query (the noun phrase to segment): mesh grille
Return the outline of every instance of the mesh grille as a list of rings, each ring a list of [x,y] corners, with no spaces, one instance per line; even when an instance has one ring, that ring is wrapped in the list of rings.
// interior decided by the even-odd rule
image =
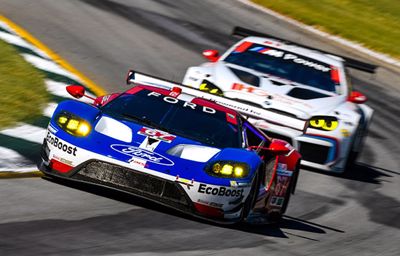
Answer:
[[[155,200],[182,210],[189,210],[191,207],[190,201],[183,190],[174,182],[166,180],[150,175],[116,165],[98,161],[92,161],[83,166],[72,178],[100,184],[109,187],[116,188],[154,200]]]
[[[330,147],[319,145],[304,142],[300,142],[300,154],[302,155],[302,159],[308,161],[320,164],[325,164],[327,160],[329,152]]]

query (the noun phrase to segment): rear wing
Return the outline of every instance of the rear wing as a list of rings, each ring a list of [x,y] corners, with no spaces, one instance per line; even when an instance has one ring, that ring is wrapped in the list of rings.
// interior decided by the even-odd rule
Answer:
[[[344,59],[345,63],[345,66],[356,69],[366,72],[371,73],[375,73],[376,70],[378,66],[368,63],[363,62],[355,59],[329,52],[319,49],[287,40],[282,38],[277,37],[264,33],[256,31],[241,27],[234,27],[233,32],[232,30],[232,35],[242,37],[255,36],[260,37],[264,37],[274,39],[282,42],[286,44],[290,44],[302,47],[309,49],[318,51],[322,53],[328,54],[340,57],[340,58]]]
[[[178,87],[182,89],[182,93],[196,97],[212,101],[223,106],[233,109],[240,113],[247,118],[253,118],[259,120],[264,120],[272,122],[282,119],[282,115],[278,113],[266,110],[266,109],[258,107],[221,96],[214,95],[179,83],[174,81],[168,80],[154,76],[132,70],[130,70],[127,75],[126,82],[128,85],[132,85],[136,84],[153,86],[169,90],[175,87]],[[285,116],[285,126],[301,131],[305,129],[307,121],[292,117]]]

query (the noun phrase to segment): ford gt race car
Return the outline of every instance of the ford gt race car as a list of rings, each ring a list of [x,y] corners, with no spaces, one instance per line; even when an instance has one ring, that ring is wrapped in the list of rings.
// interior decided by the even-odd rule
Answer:
[[[210,61],[199,66],[188,68],[183,80],[183,84],[214,94],[223,96],[269,111],[263,115],[244,111],[254,125],[266,132],[269,136],[287,141],[300,151],[302,158],[302,165],[326,171],[343,172],[355,159],[362,146],[374,110],[363,104],[367,99],[362,93],[353,90],[345,67],[354,68],[368,72],[374,72],[375,66],[352,59],[335,55],[247,29],[236,27],[233,34],[245,37],[220,56],[217,50],[204,50],[202,55]],[[239,111],[243,110],[236,106],[229,106]]]
[[[129,193],[161,204],[198,217],[221,223],[234,223],[262,218],[270,222],[279,220],[287,207],[291,193],[294,192],[299,171],[300,154],[286,142],[268,137],[244,118],[236,111],[196,96],[184,93],[180,87],[172,87],[168,89],[142,84],[134,84],[132,88],[122,93],[116,93],[92,99],[90,104],[71,99],[60,103],[51,118],[41,152],[41,160],[37,167],[46,175],[79,182],[94,184]],[[76,98],[87,97],[82,86],[72,85],[67,87],[68,92]]]

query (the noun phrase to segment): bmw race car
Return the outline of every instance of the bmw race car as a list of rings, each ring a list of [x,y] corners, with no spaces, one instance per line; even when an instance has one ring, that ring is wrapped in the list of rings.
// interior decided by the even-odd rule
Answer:
[[[229,106],[252,118],[252,123],[265,132],[269,136],[287,141],[297,148],[302,156],[302,165],[326,171],[342,172],[353,162],[360,151],[372,117],[373,110],[364,104],[367,99],[363,94],[352,90],[346,67],[354,68],[373,73],[376,66],[283,40],[259,32],[237,27],[233,31],[234,35],[245,37],[220,56],[217,50],[204,50],[202,55],[210,61],[199,66],[188,68],[183,80],[183,84],[214,94],[223,96],[269,111],[261,115],[247,110],[243,111],[238,106]]]
[[[270,222],[279,220],[286,209],[291,195],[295,190],[299,170],[300,154],[286,142],[268,137],[244,118],[236,111],[196,96],[182,92],[182,88],[178,87],[165,88],[148,84],[133,84],[132,88],[122,93],[116,93],[92,99],[91,104],[75,100],[68,100],[60,103],[51,118],[41,152],[41,160],[37,167],[48,176],[98,185],[125,192],[141,197],[198,217],[221,223],[235,223],[241,221],[250,221],[260,217]],[[68,92],[76,98],[87,96],[82,86],[72,85],[67,87]]]

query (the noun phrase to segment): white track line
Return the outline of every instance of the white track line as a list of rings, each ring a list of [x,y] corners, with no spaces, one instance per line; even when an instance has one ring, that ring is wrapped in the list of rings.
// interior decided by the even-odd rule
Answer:
[[[0,27],[5,30],[6,30],[11,33],[16,34],[17,34],[7,23],[0,21]]]
[[[46,60],[45,59],[29,54],[24,53],[22,54],[21,54],[25,59],[27,61],[39,69],[64,76],[75,80],[76,81],[81,81],[78,77],[62,68],[58,65],[53,62],[54,61]]]
[[[49,56],[42,51],[28,43],[24,40],[18,36],[0,31],[0,39],[1,39],[11,44],[25,48],[26,48],[36,53],[44,58],[49,58]]]
[[[28,172],[37,171],[37,167],[34,166],[31,161],[28,160],[18,153],[10,149],[2,147],[0,147],[0,172]]]
[[[32,142],[40,144],[44,143],[43,142],[43,140],[46,134],[46,129],[28,124],[20,123],[18,126],[8,129],[1,130],[0,133],[1,134],[18,138]]]
[[[376,52],[372,50],[368,49],[364,47],[360,44],[347,40],[338,36],[335,36],[319,30],[311,26],[306,25],[300,22],[282,15],[276,12],[266,8],[258,5],[248,0],[236,0],[246,5],[251,6],[268,14],[272,16],[285,21],[300,28],[308,31],[318,35],[322,37],[327,38],[338,43],[350,48],[354,49],[364,54],[382,61],[395,66],[400,67],[400,60],[391,57],[385,54]]]

